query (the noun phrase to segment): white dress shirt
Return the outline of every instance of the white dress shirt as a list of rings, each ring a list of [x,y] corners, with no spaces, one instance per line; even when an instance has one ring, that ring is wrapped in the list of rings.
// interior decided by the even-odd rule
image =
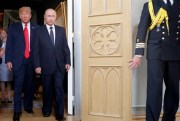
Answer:
[[[6,46],[6,42],[3,42],[1,48],[5,48]]]

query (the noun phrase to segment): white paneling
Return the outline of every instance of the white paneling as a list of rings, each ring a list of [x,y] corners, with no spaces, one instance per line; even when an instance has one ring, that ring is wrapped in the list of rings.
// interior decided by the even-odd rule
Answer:
[[[81,80],[82,74],[81,76],[82,68],[82,58],[81,54],[82,50],[82,42],[81,42],[82,40],[81,35],[82,37],[81,32],[82,34],[81,26],[82,28],[81,22],[82,24],[81,19],[81,0],[74,0],[74,61],[75,59],[74,63],[74,67],[75,71],[74,70],[75,80],[75,102],[74,100],[75,109],[74,107],[75,115],[76,119],[79,120],[81,119]]]
[[[73,49],[73,36],[72,32],[73,34],[72,29],[73,25],[72,20],[73,22],[72,18],[72,14],[73,12],[72,7],[73,9],[72,4],[72,0],[67,0],[67,9],[68,23],[67,21],[68,27],[68,44],[70,49],[71,55],[71,67],[68,73],[68,114],[72,115],[73,113],[73,105],[74,97],[73,93],[74,85],[74,76],[73,72],[74,70],[73,65],[74,67],[73,62],[73,52],[74,54]]]

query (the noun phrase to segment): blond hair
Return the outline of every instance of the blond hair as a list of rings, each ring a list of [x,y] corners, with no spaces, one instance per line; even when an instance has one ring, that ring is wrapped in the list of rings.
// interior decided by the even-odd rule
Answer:
[[[31,12],[31,8],[27,6],[22,6],[24,7],[19,8],[19,13],[22,13],[24,11],[32,13]]]

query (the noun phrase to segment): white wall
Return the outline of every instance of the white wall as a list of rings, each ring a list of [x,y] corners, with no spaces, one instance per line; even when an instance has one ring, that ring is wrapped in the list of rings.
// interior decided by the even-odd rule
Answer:
[[[67,22],[68,26],[67,31],[68,29],[68,35],[67,33],[68,37],[67,36],[68,40],[68,44],[70,49],[71,55],[71,67],[69,71],[68,72],[68,114],[71,115],[73,114],[73,108],[74,96],[73,92],[74,93],[74,68],[73,69],[74,65],[73,54],[74,53],[73,46],[73,22],[72,18],[73,14],[73,9],[72,11],[73,7],[72,2],[71,0],[67,0],[67,19],[68,17]]]
[[[82,40],[81,35],[82,37],[81,32],[82,34],[81,26],[82,28],[81,23],[82,23],[81,20],[81,12],[82,14],[81,7],[82,7],[81,4],[81,0],[73,0],[74,6],[74,69],[75,69],[74,73],[75,83],[75,101],[74,103],[75,107],[74,112],[75,110],[75,116],[77,120],[80,120],[81,118],[81,76],[82,68],[81,70],[82,66],[82,58],[81,54],[82,50],[82,46],[81,42]]]
[[[143,58],[143,60],[140,68],[133,70],[133,72],[132,79],[133,77],[132,84],[132,107],[145,107],[146,101],[146,87],[147,81],[146,77],[147,73],[146,62],[146,54]],[[144,3],[148,1],[146,0],[132,0],[132,30],[133,36],[132,34],[133,46],[133,50],[132,50],[134,53],[134,49],[136,38],[136,34],[138,25],[140,18],[141,13],[143,6]]]

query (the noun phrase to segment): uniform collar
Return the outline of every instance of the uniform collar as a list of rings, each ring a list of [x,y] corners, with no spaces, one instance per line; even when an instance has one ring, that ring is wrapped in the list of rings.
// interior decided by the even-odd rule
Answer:
[[[175,0],[170,0],[171,5],[173,5],[174,1]],[[167,1],[168,0],[163,0],[166,5]]]

